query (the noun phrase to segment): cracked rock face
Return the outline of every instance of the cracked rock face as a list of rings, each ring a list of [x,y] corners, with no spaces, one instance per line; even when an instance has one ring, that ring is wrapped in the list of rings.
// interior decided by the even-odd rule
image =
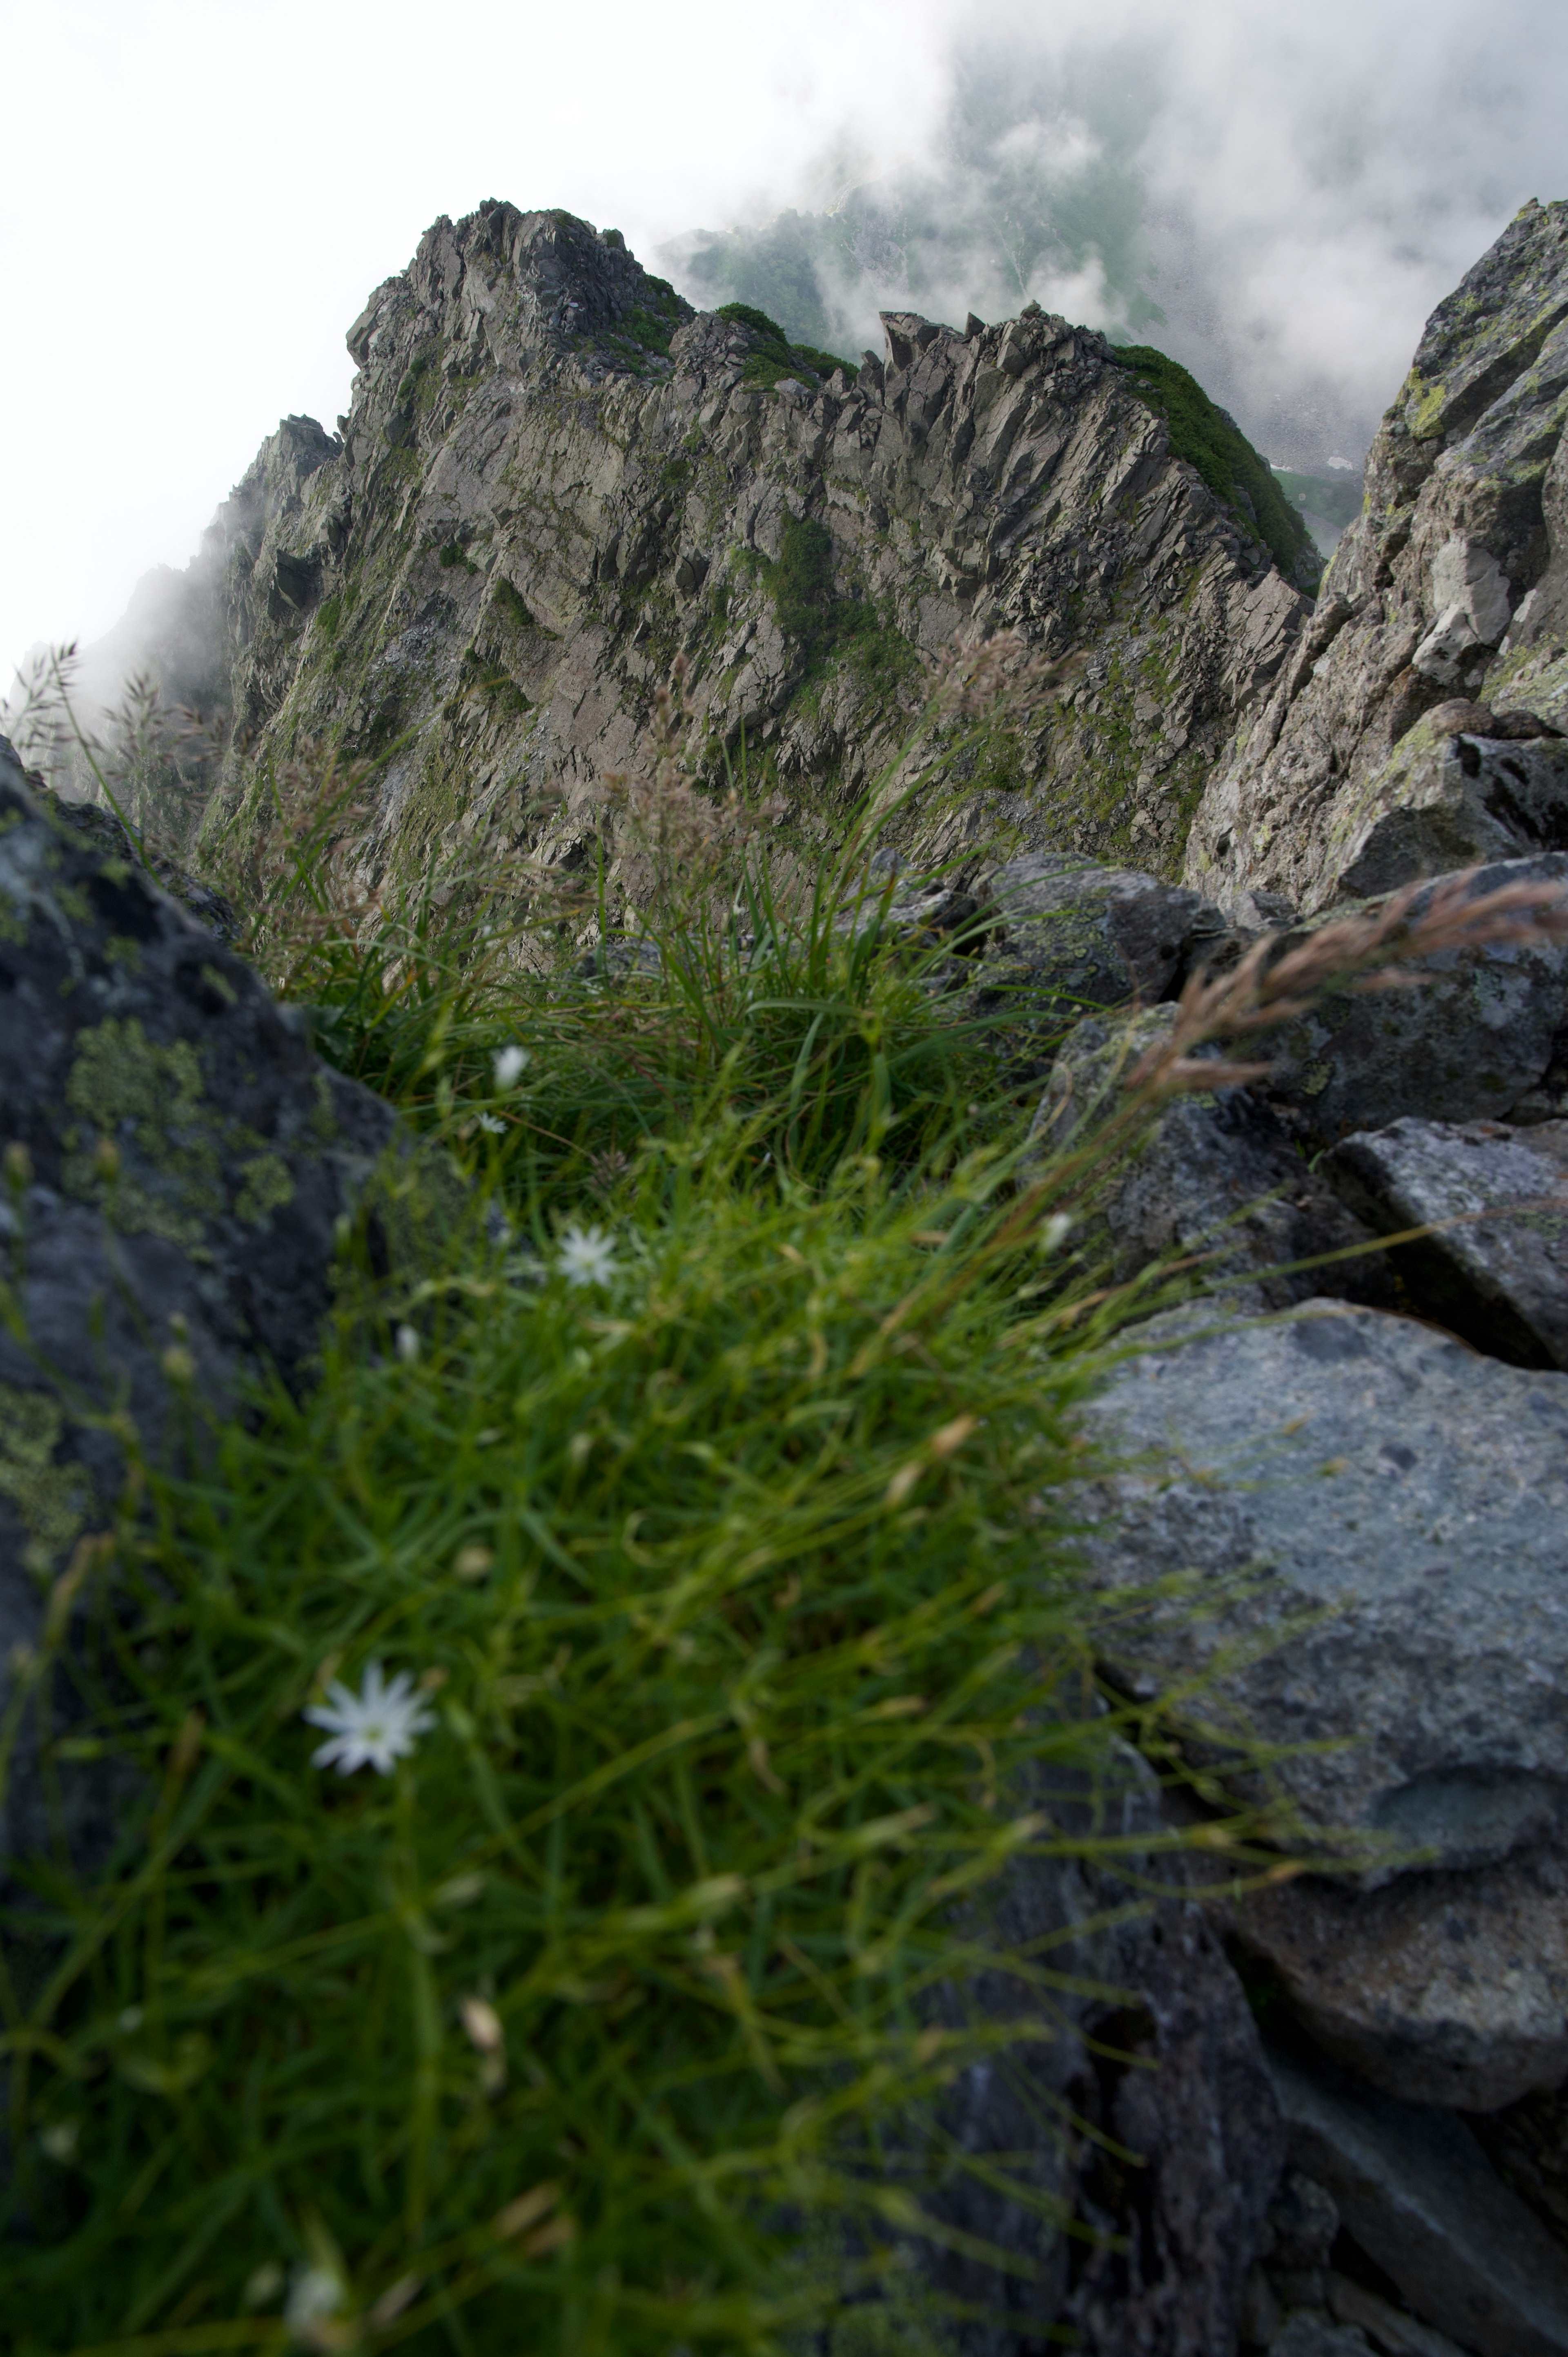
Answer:
[[[1093,1557],[1109,1586],[1134,1588],[1172,1574],[1197,1579],[1201,1618],[1188,1600],[1151,1606],[1117,1632],[1112,1680],[1138,1694],[1192,1685],[1207,1741],[1232,1727],[1288,1749],[1270,1774],[1320,1839],[1373,1835],[1382,1850],[1354,1884],[1304,1879],[1234,1902],[1233,1930],[1279,1974],[1295,2013],[1326,2048],[1391,2094],[1487,2111],[1557,2085],[1568,2069],[1568,1956],[1563,1948],[1568,1779],[1563,1775],[1568,1622],[1568,1376],[1504,1366],[1417,1321],[1323,1299],[1282,1324],[1245,1322],[1203,1336],[1204,1311],[1170,1311],[1141,1329],[1150,1349],[1115,1371],[1096,1409],[1097,1436],[1127,1451],[1128,1469],[1105,1490]]]
[[[22,1330],[0,1334],[0,1696],[11,1695],[14,1647],[37,1647],[48,1588],[85,1532],[102,1525],[119,1493],[124,1462],[111,1418],[128,1415],[150,1457],[183,1446],[194,1407],[231,1404],[240,1371],[271,1367],[291,1376],[316,1352],[339,1232],[398,1125],[389,1106],[319,1062],[247,966],[125,856],[115,828],[78,826],[31,793],[8,746],[0,739],[0,1143],[6,1150],[0,1221]],[[25,1726],[6,1789],[0,1852],[41,1848],[48,1835],[32,1729]]]
[[[1529,204],[1429,320],[1408,380],[1384,420],[1369,458],[1365,511],[1341,537],[1301,645],[1250,718],[1206,790],[1188,844],[1186,880],[1226,905],[1250,888],[1279,892],[1309,913],[1349,894],[1377,890],[1498,853],[1499,827],[1519,854],[1554,847],[1563,812],[1561,739],[1568,719],[1568,203]],[[1481,742],[1472,762],[1423,739],[1416,724],[1457,695],[1511,711],[1509,738],[1535,737],[1529,759]]]
[[[581,863],[602,820],[600,780],[642,760],[653,692],[684,654],[703,775],[722,779],[724,753],[774,779],[804,825],[827,833],[900,745],[924,692],[920,663],[961,633],[1017,630],[1053,666],[1028,717],[920,796],[898,823],[929,854],[1069,849],[1173,872],[1195,798],[1240,710],[1285,662],[1307,608],[1238,512],[1207,490],[1101,336],[1038,311],[961,334],[908,314],[887,314],[886,362],[782,376],[744,321],[693,313],[619,243],[566,215],[492,205],[430,230],[408,270],[380,286],[349,336],[359,373],[339,437],[302,418],[285,421],[219,519],[202,560],[227,656],[234,724],[279,751],[340,729],[346,753],[388,756],[377,780],[371,863],[378,871],[418,869],[433,850],[523,848],[559,866]],[[209,813],[211,836],[248,823],[236,769]]]
[[[1490,1355],[1520,1366],[1568,1368],[1568,1122],[1549,1122],[1518,1131],[1501,1124],[1447,1125],[1404,1119],[1381,1131],[1356,1134],[1332,1151],[1326,1165],[1341,1197],[1386,1235],[1430,1225],[1434,1232],[1396,1250],[1396,1263],[1423,1312]]]

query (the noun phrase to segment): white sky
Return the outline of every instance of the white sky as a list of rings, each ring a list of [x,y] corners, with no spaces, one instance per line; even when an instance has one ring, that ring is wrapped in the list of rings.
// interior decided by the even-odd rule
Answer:
[[[150,565],[185,563],[213,509],[286,411],[335,420],[351,374],[342,336],[373,285],[404,265],[427,223],[491,196],[569,209],[621,230],[646,261],[667,236],[815,200],[829,148],[884,168],[921,156],[939,131],[955,44],[991,31],[1051,49],[1143,32],[1169,51],[1172,103],[1146,157],[1153,190],[1234,260],[1246,330],[1289,352],[1293,324],[1343,348],[1381,402],[1392,394],[1426,312],[1525,197],[1568,194],[1568,9],[1528,0],[793,0],[768,10],[726,1],[446,0],[0,0],[7,99],[0,255],[9,310],[0,404],[5,529],[0,575],[0,685],[32,644],[100,635]]]

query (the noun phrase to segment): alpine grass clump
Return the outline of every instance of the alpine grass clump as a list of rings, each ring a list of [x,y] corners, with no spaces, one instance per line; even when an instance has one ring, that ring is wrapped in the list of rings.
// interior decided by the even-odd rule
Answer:
[[[1192,1052],[1288,1017],[1305,991],[1530,915],[1519,897],[1388,914],[1188,991],[1133,1104],[1044,1171],[1023,1161],[1023,1119],[938,991],[955,944],[901,942],[855,848],[780,899],[753,858],[733,877],[721,804],[707,835],[677,770],[629,813],[653,847],[619,967],[601,869],[593,956],[539,963],[566,918],[536,874],[448,875],[383,906],[356,877],[356,777],[271,783],[278,822],[252,879],[252,952],[337,1061],[375,1082],[465,1170],[469,1210],[456,1234],[386,1266],[371,1232],[346,1239],[339,1306],[304,1395],[260,1384],[227,1423],[191,1397],[185,1467],[136,1463],[117,1528],[78,1547],[18,1690],[67,1695],[52,1765],[115,1761],[121,1802],[107,1856],[52,1855],[13,1868],[3,1980],[10,2230],[0,2256],[0,2306],[16,2357],[200,2357],[212,2351],[779,2352],[807,2348],[846,2298],[910,2283],[909,2255],[953,2246],[1026,2279],[1064,2227],[1009,2158],[943,2136],[942,2097],[959,2072],[1055,2035],[1076,1992],[1067,1936],[1019,1953],[987,1932],[986,1887],[1079,1857],[1148,1887],[1150,1838],[1112,1832],[1128,1711],[1095,1680],[1105,1612],[1075,1552],[1089,1454],[1077,1418],[1128,1301],[1063,1276],[1072,1201],[1165,1094],[1247,1074]],[[1035,2244],[987,2253],[950,2225],[940,2181],[969,2170],[1036,2220]],[[1283,1821],[1242,1813],[1208,1780],[1205,1840],[1277,1877]],[[1030,1994],[1028,2018],[991,2018],[950,2001],[984,1969]],[[940,2347],[943,2300],[918,2270],[912,2298]],[[1140,1705],[1145,1746],[1169,1732]]]

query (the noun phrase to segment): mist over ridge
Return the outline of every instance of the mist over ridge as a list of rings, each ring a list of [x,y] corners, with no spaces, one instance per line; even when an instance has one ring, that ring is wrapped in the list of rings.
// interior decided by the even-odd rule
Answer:
[[[794,204],[667,240],[655,258],[694,303],[747,300],[773,313],[792,335],[853,354],[879,345],[878,309],[908,307],[961,325],[968,310],[998,319],[1031,299],[1122,341],[1152,342],[1187,366],[1276,466],[1318,475],[1339,460],[1358,468],[1427,314],[1525,199],[1553,195],[1558,164],[1546,95],[1563,82],[1563,43],[1554,16],[1529,3],[1506,12],[1520,39],[1487,38],[1450,6],[1423,11],[1419,42],[1412,9],[1318,9],[1309,26],[1219,5],[1184,17],[1134,1],[1105,11],[1069,5],[1044,27],[1001,10],[953,43],[944,99],[918,151],[849,130],[804,168]]]
[[[390,0],[373,42],[301,0],[263,0],[242,19],[159,0],[135,39],[104,0],[70,0],[18,28],[12,66],[28,98],[15,127],[14,172],[27,195],[0,231],[14,287],[26,287],[24,362],[7,377],[8,522],[25,559],[0,586],[0,673],[41,641],[101,639],[152,566],[183,566],[220,500],[283,414],[309,414],[329,426],[349,391],[342,333],[371,287],[404,263],[435,217],[462,218],[489,194],[620,227],[634,252],[699,305],[746,298],[811,342],[879,350],[878,307],[1000,320],[1031,297],[1113,338],[1152,342],[1186,365],[1274,464],[1319,475],[1335,457],[1358,463],[1434,308],[1528,198],[1559,194],[1568,56],[1561,11],[1541,0],[1504,0],[1482,21],[1455,0],[1326,0],[1307,15],[1223,0],[1172,10],[1164,0],[1058,0],[1047,14],[1004,0],[911,0],[895,26],[871,0],[800,0],[789,15],[733,21],[706,0],[685,0],[656,22],[613,0],[587,25],[473,0],[466,48],[437,48],[409,72],[413,14]],[[220,206],[193,203],[188,131],[220,97],[226,140],[267,145],[279,168],[242,178]],[[321,141],[299,102],[295,60],[307,50],[319,86],[352,88],[375,140]],[[177,219],[179,263],[168,298],[148,299],[147,264]],[[518,110],[521,88],[557,92],[550,107]],[[39,269],[51,246],[79,266]]]

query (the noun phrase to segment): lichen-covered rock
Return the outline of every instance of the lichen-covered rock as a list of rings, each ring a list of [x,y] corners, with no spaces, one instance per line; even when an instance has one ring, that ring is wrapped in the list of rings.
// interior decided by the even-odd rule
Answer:
[[[1357,1133],[1330,1151],[1322,1168],[1343,1199],[1371,1226],[1388,1235],[1430,1225],[1435,1232],[1397,1248],[1395,1261],[1420,1309],[1483,1351],[1516,1365],[1568,1368],[1568,1122],[1548,1122],[1518,1131],[1498,1124],[1445,1125],[1405,1118],[1378,1131]]]
[[[1443,1122],[1509,1119],[1536,1122],[1568,1112],[1568,938],[1445,952],[1417,967],[1417,987],[1332,994],[1303,1018],[1267,1038],[1261,1049],[1274,1060],[1267,1093],[1317,1146],[1410,1116]],[[1512,883],[1568,887],[1568,853],[1497,863],[1474,872],[1466,887],[1471,899]],[[1427,906],[1424,889],[1412,903],[1412,920]]]
[[[0,743],[0,1129],[5,1184],[0,1204],[9,1318],[0,1340],[0,1698],[39,1639],[47,1591],[81,1538],[111,1512],[123,1480],[127,1419],[150,1456],[179,1444],[199,1413],[231,1401],[239,1371],[273,1368],[295,1380],[317,1349],[341,1233],[397,1126],[388,1106],[321,1064],[252,972],[110,841],[33,797],[8,746]],[[27,1732],[11,1767],[0,1846],[10,1856],[38,1846],[42,1800]],[[411,1164],[388,1189],[389,1225],[403,1183],[420,1190],[419,1212],[434,1209],[432,1175]]]
[[[1416,2312],[1483,2357],[1563,2357],[1568,2351],[1568,2255],[1494,2172],[1467,2126],[1452,2113],[1400,2102],[1357,2086],[1281,2049],[1270,2049],[1271,2069],[1295,2165],[1328,2188],[1351,2233]]]
[[[1397,1290],[1383,1254],[1340,1257],[1374,1242],[1374,1230],[1348,1210],[1267,1103],[1250,1088],[1226,1088],[1181,1096],[1168,1103],[1085,1190],[1073,1237],[1073,1251],[1091,1266],[1107,1263],[1112,1282],[1126,1282],[1159,1263],[1196,1282],[1221,1286],[1231,1308],[1284,1308],[1333,1285],[1340,1295],[1375,1306],[1394,1307]],[[1144,1051],[1168,1029],[1172,1012],[1155,1008],[1131,1018],[1088,1017],[1062,1043],[1031,1128],[1026,1169],[1036,1156],[1088,1144],[1094,1128],[1123,1106],[1130,1076]]]
[[[1444,760],[1396,758],[1422,715],[1459,694],[1529,712],[1561,731],[1568,683],[1562,661],[1568,640],[1568,203],[1529,204],[1428,322],[1409,379],[1384,420],[1368,462],[1365,511],[1341,537],[1300,647],[1249,719],[1207,788],[1188,841],[1187,880],[1222,903],[1251,888],[1282,892],[1309,913],[1344,893],[1378,887],[1353,881],[1359,862],[1457,864],[1436,840],[1445,826],[1478,827],[1477,796],[1459,793]],[[1403,797],[1413,813],[1402,828],[1392,817]],[[1477,833],[1458,860],[1487,852]]]
[[[1326,866],[1334,898],[1377,896],[1439,872],[1541,852],[1568,851],[1568,740],[1541,732],[1530,740],[1446,730],[1425,718],[1409,729],[1387,761],[1359,787],[1339,796],[1326,823]]]
[[[1270,1744],[1305,1748],[1273,1769],[1280,1791],[1321,1827],[1373,1836],[1454,1870],[1482,1867],[1568,1830],[1568,1376],[1502,1366],[1416,1320],[1324,1300],[1279,1321],[1246,1321],[1208,1332],[1197,1309],[1167,1311],[1138,1331],[1144,1349],[1117,1367],[1092,1411],[1096,1439],[1126,1452],[1127,1467],[1104,1491],[1092,1555],[1107,1587],[1133,1589],[1186,1571],[1203,1575],[1205,1612],[1179,1600],[1155,1605],[1118,1628],[1117,1676],[1135,1691],[1204,1687],[1203,1715],[1252,1726]],[[1380,1865],[1374,1881],[1399,1872],[1397,1858]]]
[[[409,269],[379,287],[349,337],[359,372],[339,439],[304,419],[286,420],[220,517],[202,561],[227,646],[235,730],[276,755],[330,734],[348,755],[386,756],[376,780],[371,860],[380,869],[416,869],[434,849],[519,846],[570,868],[604,824],[600,780],[642,758],[653,693],[683,654],[703,772],[722,780],[725,756],[776,780],[807,832],[826,832],[894,753],[925,690],[919,662],[964,634],[1015,629],[1053,663],[1031,708],[889,823],[938,858],[990,842],[1127,856],[1172,871],[1197,793],[1243,705],[1283,662],[1307,608],[1238,508],[1214,496],[1102,337],[1028,306],[1018,319],[964,332],[890,313],[886,361],[837,369],[826,355],[787,356],[746,317],[695,316],[618,240],[564,214],[489,204],[427,232]],[[238,761],[209,816],[213,838],[246,825]]]

